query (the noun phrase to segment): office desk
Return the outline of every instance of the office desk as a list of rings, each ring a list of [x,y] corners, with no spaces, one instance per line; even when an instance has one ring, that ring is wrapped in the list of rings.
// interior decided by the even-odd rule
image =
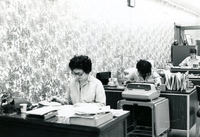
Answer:
[[[184,73],[187,71],[189,71],[189,74],[195,74],[193,75],[197,74],[195,75],[200,75],[200,68],[198,69],[194,69],[180,68],[172,68],[169,70],[173,73],[179,72]],[[189,80],[195,85],[200,85],[200,78],[190,77],[189,76]]]
[[[174,67],[176,68],[171,68],[170,71],[173,72],[179,72],[186,73],[184,72],[189,71],[190,75],[191,73],[196,74],[200,74],[200,69],[194,69],[184,68],[176,67],[178,68]]]
[[[122,94],[121,96],[122,90],[123,92],[125,88],[112,87],[108,86],[104,86],[105,91],[106,95],[106,105],[111,105],[109,106],[113,109],[117,109],[117,102],[122,99]]]
[[[198,107],[198,102],[196,88],[191,88],[185,92],[175,91],[161,91],[161,97],[165,97],[169,99],[170,127],[171,129],[186,130],[187,130],[187,137],[189,137],[189,132],[191,128],[196,122],[196,114]],[[117,89],[113,90],[115,89],[111,90],[105,89],[107,100],[111,100],[109,102],[112,108],[117,106],[117,102],[122,99],[121,92],[122,94],[122,91]],[[128,121],[128,125],[130,125],[132,123]],[[129,114],[132,115],[132,113]]]
[[[171,70],[169,71],[176,73],[177,72],[186,73],[184,72],[189,71],[189,74],[194,74],[194,76],[189,75],[189,79],[193,84],[197,86],[197,85],[200,86],[200,68],[198,69],[193,69],[179,68],[171,68]],[[199,100],[200,98],[200,88],[197,88],[198,96]],[[198,76],[195,76],[196,75]]]
[[[21,115],[14,114],[10,115],[6,115],[0,116],[0,136],[3,137],[55,137],[126,137],[127,135],[126,119],[129,114],[129,112],[124,112],[124,114],[97,127],[81,126],[77,125],[73,125],[62,123],[51,122],[45,121],[27,120],[22,118]]]
[[[162,91],[160,96],[163,97],[165,97],[169,99],[169,104],[170,122],[170,128],[172,129],[187,130],[187,137],[189,137],[189,134],[190,130],[196,122],[196,115],[198,108],[198,100],[197,95],[196,88],[191,88],[184,92],[176,91]]]

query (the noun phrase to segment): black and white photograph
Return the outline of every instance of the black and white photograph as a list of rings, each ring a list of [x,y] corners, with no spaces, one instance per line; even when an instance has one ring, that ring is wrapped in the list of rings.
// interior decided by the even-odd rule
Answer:
[[[200,0],[0,0],[0,137],[200,137],[200,26]]]

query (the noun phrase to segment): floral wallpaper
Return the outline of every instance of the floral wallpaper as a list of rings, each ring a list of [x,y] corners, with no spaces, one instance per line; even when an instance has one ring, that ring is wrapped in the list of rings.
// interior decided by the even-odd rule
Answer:
[[[200,16],[170,4],[162,0],[135,0],[135,8],[128,7],[126,1],[122,0],[41,0],[1,0],[0,3],[0,92],[5,92],[9,93],[18,92],[23,92],[28,100],[34,103],[48,98],[53,95],[63,96],[71,79],[71,75],[68,66],[69,60],[76,54],[83,54],[87,55],[92,59],[93,65],[93,75],[101,71],[112,71],[112,77],[116,77],[117,70],[121,68],[129,68],[134,66],[137,60],[142,59],[154,60],[154,64],[156,68],[164,68],[167,62],[171,61],[171,45],[174,40],[174,23],[182,25],[200,25]]]

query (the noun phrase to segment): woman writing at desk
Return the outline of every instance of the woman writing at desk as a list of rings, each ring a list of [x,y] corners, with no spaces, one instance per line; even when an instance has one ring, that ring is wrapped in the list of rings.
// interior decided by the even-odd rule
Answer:
[[[186,57],[179,65],[180,66],[189,66],[193,67],[193,64],[197,64],[198,65],[200,61],[200,57],[195,54],[197,54],[197,50],[195,48],[191,48],[190,51],[190,56]]]
[[[91,75],[90,74],[90,73],[92,69],[92,64],[90,58],[87,56],[82,55],[78,56],[75,56],[71,59],[69,63],[69,67],[71,70],[74,77],[70,82],[69,86],[69,90],[66,93],[66,97],[64,98],[53,97],[52,101],[60,102],[62,104],[71,104],[75,106],[80,106],[85,105],[88,103],[93,104],[99,106],[105,106],[106,104],[106,100],[105,91],[103,86],[101,82],[96,78]]]
[[[129,73],[128,70],[125,70],[124,73],[129,75],[124,76],[131,82],[142,82],[151,83],[155,84],[155,85],[159,90],[160,88],[161,82],[161,78],[159,74],[156,72],[152,70],[152,66],[150,62],[145,60],[139,60],[136,65],[136,68],[129,69]]]

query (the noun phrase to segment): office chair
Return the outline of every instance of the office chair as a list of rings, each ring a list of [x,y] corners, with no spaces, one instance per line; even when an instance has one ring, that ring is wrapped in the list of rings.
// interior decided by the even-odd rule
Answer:
[[[100,80],[101,81],[103,85],[107,85],[110,77],[111,77],[111,72],[100,72],[96,74],[96,78]]]

